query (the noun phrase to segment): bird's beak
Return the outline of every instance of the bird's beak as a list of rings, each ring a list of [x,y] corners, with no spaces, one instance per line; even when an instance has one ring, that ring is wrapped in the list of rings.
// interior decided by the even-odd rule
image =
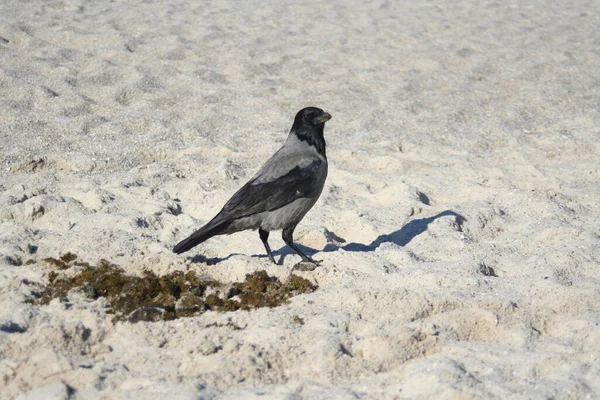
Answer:
[[[314,119],[313,122],[316,125],[324,123],[330,120],[332,117],[329,113],[325,112],[324,114]]]

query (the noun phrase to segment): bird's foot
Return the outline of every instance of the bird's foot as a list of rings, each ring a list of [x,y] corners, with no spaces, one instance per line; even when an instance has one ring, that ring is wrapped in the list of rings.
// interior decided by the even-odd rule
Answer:
[[[320,265],[321,261],[315,261],[311,259],[309,260],[304,260],[300,262],[293,266],[292,271],[296,270],[303,271],[313,271]]]

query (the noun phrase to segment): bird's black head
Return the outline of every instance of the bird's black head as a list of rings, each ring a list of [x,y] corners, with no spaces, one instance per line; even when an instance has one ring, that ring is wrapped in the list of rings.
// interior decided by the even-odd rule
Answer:
[[[324,124],[332,118],[330,114],[319,108],[313,107],[308,107],[301,110],[297,113],[291,130],[300,140],[305,141],[316,148],[318,152],[325,156],[325,141],[323,136]]]
[[[299,111],[296,115],[294,122],[293,129],[296,128],[297,129],[303,127],[307,128],[314,127],[323,126],[325,122],[331,119],[331,115],[321,109],[314,107],[308,107]]]

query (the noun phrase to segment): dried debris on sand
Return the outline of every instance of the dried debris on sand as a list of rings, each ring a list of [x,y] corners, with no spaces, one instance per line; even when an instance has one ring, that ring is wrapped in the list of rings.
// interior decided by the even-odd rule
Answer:
[[[318,287],[306,279],[292,274],[283,284],[278,278],[270,276],[263,269],[247,275],[245,281],[226,284],[207,278],[202,278],[192,271],[184,272],[176,271],[164,276],[158,276],[150,271],[144,271],[142,276],[126,275],[122,269],[107,260],[101,259],[95,267],[86,262],[77,261],[78,257],[70,252],[58,258],[47,258],[43,260],[56,268],[48,274],[49,284],[40,295],[39,304],[48,304],[52,299],[57,298],[64,302],[68,301],[68,293],[73,289],[81,290],[90,300],[105,297],[110,305],[109,313],[115,314],[113,322],[124,320],[131,322],[169,320],[182,317],[197,316],[208,310],[217,311],[226,311],[247,310],[264,307],[275,307],[287,302],[289,298],[299,294],[313,292]],[[73,275],[62,272],[72,269],[78,271]]]

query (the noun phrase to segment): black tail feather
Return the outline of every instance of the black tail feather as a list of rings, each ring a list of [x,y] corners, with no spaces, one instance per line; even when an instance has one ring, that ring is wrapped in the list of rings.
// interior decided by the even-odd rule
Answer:
[[[206,225],[185,239],[180,242],[173,248],[173,253],[180,254],[189,250],[201,243],[214,236],[219,234],[225,230],[228,224],[227,222],[216,225],[213,225],[210,223]]]

